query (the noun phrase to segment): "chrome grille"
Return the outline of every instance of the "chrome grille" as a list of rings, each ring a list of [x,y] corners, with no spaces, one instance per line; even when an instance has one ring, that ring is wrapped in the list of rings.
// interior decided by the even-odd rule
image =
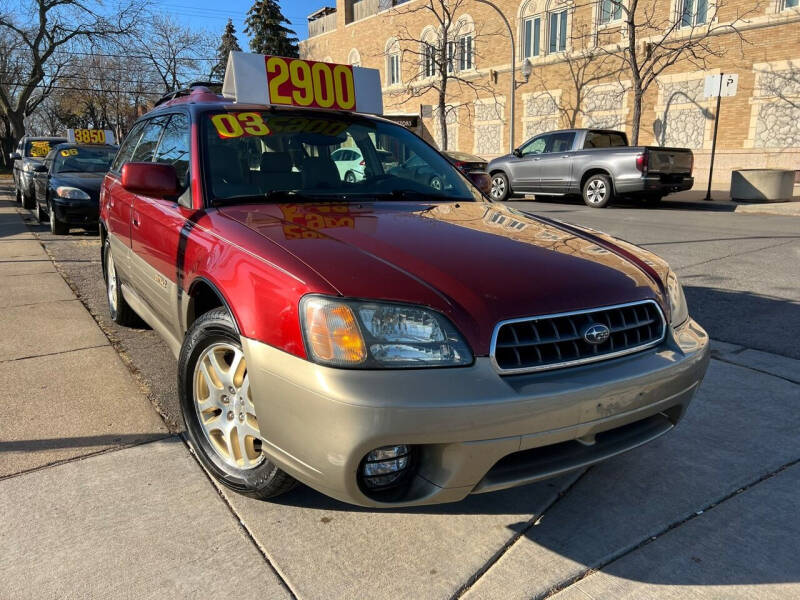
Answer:
[[[652,300],[574,312],[510,320],[499,323],[495,329],[491,345],[490,355],[497,369],[504,374],[539,371],[598,361],[636,352],[655,346],[663,340],[665,333],[665,321],[659,306]],[[597,324],[605,325],[611,331],[608,339],[598,344],[589,343],[583,336],[587,330]]]

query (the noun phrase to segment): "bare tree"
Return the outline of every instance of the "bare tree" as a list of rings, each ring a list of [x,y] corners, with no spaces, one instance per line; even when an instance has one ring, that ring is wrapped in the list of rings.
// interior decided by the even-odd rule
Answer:
[[[479,49],[483,47],[489,36],[499,34],[485,31],[483,25],[477,25],[466,19],[468,7],[472,6],[469,0],[427,0],[414,6],[397,10],[398,15],[408,16],[419,15],[431,25],[424,36],[412,33],[405,24],[400,25],[396,34],[397,46],[388,48],[384,53],[391,69],[391,57],[399,53],[399,59],[412,75],[402,83],[402,95],[407,99],[422,97],[433,91],[437,98],[435,112],[441,149],[448,150],[447,116],[453,107],[448,105],[448,94],[456,90],[460,99],[464,91],[472,92],[476,98],[482,93],[490,93],[494,98],[494,87],[483,78],[476,77],[473,71],[476,59],[480,59]],[[403,23],[413,20],[418,22],[418,19],[403,19]]]
[[[735,34],[742,45],[746,41],[740,28],[747,18],[759,10],[758,2],[744,13],[728,6],[725,0],[706,2],[683,0],[676,1],[677,12],[670,10],[667,3],[656,0],[598,0],[597,13],[621,14],[620,32],[623,39],[616,44],[610,43],[615,32],[613,28],[597,34],[598,51],[620,57],[626,72],[630,75],[633,98],[633,113],[631,125],[631,144],[638,144],[642,113],[642,102],[645,93],[660,75],[679,61],[687,61],[700,70],[706,69],[709,59],[722,56],[724,48],[715,42],[720,34]]]
[[[209,70],[208,61],[216,54],[211,40],[212,36],[202,31],[195,31],[186,26],[180,24],[171,17],[157,14],[150,17],[140,35],[137,52],[147,59],[160,80],[163,93],[168,93],[179,89],[194,79],[202,78]]]
[[[594,47],[594,33],[591,23],[581,22],[573,24],[568,44],[569,51],[563,54],[562,61],[565,71],[563,75],[554,77],[555,70],[551,65],[532,69],[532,78],[541,95],[548,98],[550,104],[561,118],[571,128],[576,128],[579,117],[586,114],[586,99],[593,87],[601,83],[618,82],[622,69],[622,64],[618,58],[605,53],[597,52]],[[570,94],[556,97],[552,89],[570,89]]]
[[[137,21],[142,5],[136,0],[100,12],[99,2],[72,0],[32,0],[29,11],[0,12],[0,42],[3,66],[8,68],[0,78],[0,113],[7,124],[7,134],[3,144],[6,150],[25,134],[25,118],[54,90],[75,52],[88,49],[92,44],[129,33]]]

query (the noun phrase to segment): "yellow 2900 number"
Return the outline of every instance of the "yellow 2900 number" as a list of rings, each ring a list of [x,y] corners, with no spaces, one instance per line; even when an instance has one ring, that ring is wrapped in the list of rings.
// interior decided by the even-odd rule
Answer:
[[[276,104],[339,110],[352,110],[356,107],[354,82],[352,66],[336,64],[270,56],[265,59],[268,78],[270,104]]]

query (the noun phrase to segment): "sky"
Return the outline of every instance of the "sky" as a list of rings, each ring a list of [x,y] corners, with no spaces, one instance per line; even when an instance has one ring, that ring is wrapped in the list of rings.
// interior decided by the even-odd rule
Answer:
[[[160,12],[167,13],[190,25],[194,28],[207,30],[214,35],[216,40],[220,37],[228,18],[233,19],[237,37],[242,48],[247,51],[248,38],[244,33],[244,19],[248,10],[253,5],[253,0],[225,0],[224,2],[208,0],[166,0],[157,4]],[[335,0],[279,0],[282,12],[291,23],[300,40],[307,38],[307,16],[319,8],[326,5],[335,5]]]

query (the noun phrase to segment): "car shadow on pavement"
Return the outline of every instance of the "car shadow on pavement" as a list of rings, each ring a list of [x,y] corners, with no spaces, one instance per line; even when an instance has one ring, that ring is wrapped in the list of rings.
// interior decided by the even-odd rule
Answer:
[[[749,348],[800,359],[800,301],[752,293],[692,285],[693,276],[682,276],[684,290],[692,317],[706,329],[712,339],[745,346]],[[785,290],[787,295],[798,295],[798,288]],[[705,274],[701,277],[707,281],[710,275]]]
[[[84,448],[108,446],[122,446],[152,442],[170,437],[170,433],[135,433],[133,434],[113,434],[39,439],[31,440],[20,440],[0,441],[0,452],[31,452],[72,448]]]
[[[673,198],[668,196],[656,204],[647,204],[643,200],[632,198],[618,198],[608,205],[605,210],[612,209],[671,210],[686,210],[712,212],[734,212],[738,203],[727,200],[704,201],[700,196],[696,199]],[[580,196],[539,196],[538,202],[585,208],[589,209]],[[527,201],[533,204],[532,209],[535,213],[535,204],[538,200],[531,194],[530,196],[518,196],[509,201],[512,205],[516,202]]]

